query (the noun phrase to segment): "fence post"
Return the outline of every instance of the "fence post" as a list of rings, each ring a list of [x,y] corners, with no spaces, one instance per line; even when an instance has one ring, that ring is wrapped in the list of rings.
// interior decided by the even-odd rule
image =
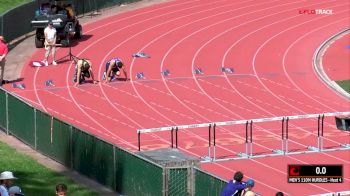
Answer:
[[[73,135],[73,127],[74,126],[70,125],[70,136],[69,140],[71,141],[69,141],[70,147],[70,167],[68,168],[73,169],[73,139],[72,141]]]
[[[188,171],[189,172],[188,179],[187,178],[188,183],[189,195],[194,196],[195,194],[195,189],[194,191],[195,183],[195,178],[194,173],[195,171],[193,166],[191,166],[193,165],[189,166]]]
[[[34,147],[37,151],[37,110],[34,108],[33,107],[34,111]]]
[[[3,34],[4,30],[4,26],[3,15],[0,16],[1,22],[1,30],[0,35],[3,35],[4,37],[4,32]],[[6,40],[6,37],[5,38]]]
[[[163,171],[163,196],[168,196],[168,168],[164,167],[162,167]]]
[[[141,132],[138,132],[138,151],[142,150],[141,149],[141,143],[140,145],[141,141]]]
[[[7,108],[9,108],[8,104],[9,106],[8,101],[8,92],[6,92],[6,133],[8,136],[9,132],[9,109]]]
[[[191,189],[192,192],[191,195],[194,196],[195,196],[195,180],[196,182],[195,177],[195,168],[194,167],[196,166],[192,165],[190,166],[191,170],[191,179],[190,180],[192,181],[190,181],[192,185],[191,187],[192,191]]]
[[[113,189],[115,191],[117,191],[116,184],[117,184],[116,169],[116,148],[113,144],[113,176],[114,180]]]

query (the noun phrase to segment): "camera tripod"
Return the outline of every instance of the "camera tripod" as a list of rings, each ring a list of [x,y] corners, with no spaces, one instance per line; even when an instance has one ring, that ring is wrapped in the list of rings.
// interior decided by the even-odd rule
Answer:
[[[70,40],[69,42],[68,40],[69,50],[68,54],[64,56],[57,60],[58,62],[68,57],[69,57],[69,60],[72,61],[72,60],[76,62],[78,62],[76,61],[80,59],[76,56],[72,54],[72,52],[71,48],[72,48],[70,44]]]

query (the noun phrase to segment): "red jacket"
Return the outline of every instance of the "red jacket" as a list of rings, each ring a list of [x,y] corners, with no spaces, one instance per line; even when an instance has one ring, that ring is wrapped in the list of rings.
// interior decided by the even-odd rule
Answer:
[[[8,48],[6,43],[0,40],[0,55],[1,57],[4,53],[6,55],[8,52]]]

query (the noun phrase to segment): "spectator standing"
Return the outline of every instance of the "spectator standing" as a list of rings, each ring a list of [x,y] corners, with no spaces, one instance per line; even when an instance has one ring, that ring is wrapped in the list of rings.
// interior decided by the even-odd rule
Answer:
[[[237,196],[241,195],[242,189],[243,191],[246,187],[246,183],[245,185],[242,181],[243,177],[243,173],[239,171],[237,171],[234,175],[233,180],[230,180],[226,185],[222,191],[221,194],[221,196]]]
[[[65,196],[67,195],[67,191],[68,189],[66,185],[62,183],[58,184],[56,186],[56,195],[59,196]]]
[[[7,44],[6,44],[3,36],[0,36],[0,86],[2,86],[3,82],[4,73],[6,58],[7,53],[8,55],[8,48]]]
[[[255,183],[254,180],[250,179],[244,184],[246,184],[246,188],[242,191],[241,196],[255,196],[255,194],[252,189],[253,189]]]
[[[11,187],[12,186],[14,178],[15,179],[17,179],[18,178],[14,177],[13,173],[9,171],[5,171],[0,174],[0,195],[3,196],[9,196],[9,191],[8,193],[9,187]]]
[[[51,52],[51,54],[53,59],[52,63],[53,65],[57,65],[56,61],[55,61],[56,39],[56,32],[57,34],[55,27],[54,29],[53,22],[51,21],[49,21],[48,26],[45,28],[44,33],[45,37],[45,41],[44,43],[46,52],[45,55],[45,59],[43,60],[43,64],[44,62],[45,66],[48,66],[48,58]]]
[[[20,188],[21,187],[16,186],[12,186],[11,188],[10,186],[8,193],[9,191],[9,196],[24,196],[24,194]]]

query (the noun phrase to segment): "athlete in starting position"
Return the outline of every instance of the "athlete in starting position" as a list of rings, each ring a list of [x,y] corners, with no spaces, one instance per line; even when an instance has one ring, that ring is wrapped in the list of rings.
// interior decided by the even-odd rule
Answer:
[[[120,70],[122,70],[125,77],[125,80],[127,80],[127,74],[124,68],[124,64],[120,58],[115,58],[110,60],[106,63],[106,65],[105,70],[103,78],[105,81],[105,83],[107,83],[115,79],[120,76]]]
[[[94,84],[96,84],[98,81],[95,80],[94,77],[92,70],[92,62],[87,59],[82,59],[78,60],[76,65],[75,67],[75,71],[74,78],[75,86],[79,85],[80,84],[84,81],[85,81],[85,78],[90,78],[90,75]]]

